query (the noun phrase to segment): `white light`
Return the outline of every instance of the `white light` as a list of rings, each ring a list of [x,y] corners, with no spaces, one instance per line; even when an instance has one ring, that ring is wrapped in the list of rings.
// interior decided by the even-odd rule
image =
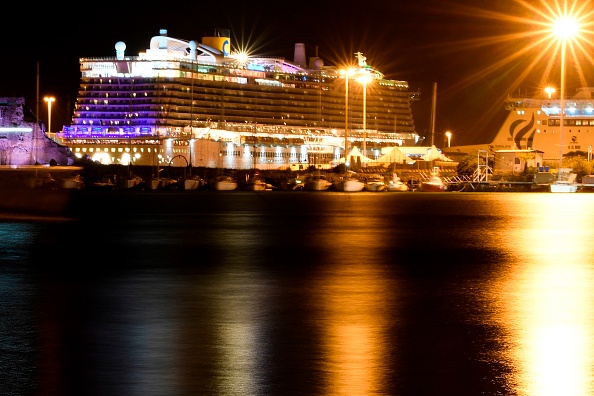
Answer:
[[[51,132],[51,113],[52,103],[55,102],[55,98],[53,97],[44,97],[44,101],[48,102],[47,103],[48,109],[48,128],[47,132]]]
[[[563,17],[556,21],[553,27],[553,33],[558,37],[563,40],[571,38],[577,34],[579,30],[578,22],[575,19],[567,17]]]

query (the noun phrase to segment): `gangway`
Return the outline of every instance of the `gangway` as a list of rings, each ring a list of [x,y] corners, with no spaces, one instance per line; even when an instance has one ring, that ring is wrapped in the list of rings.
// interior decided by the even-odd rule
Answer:
[[[489,175],[493,173],[492,169],[489,165],[488,159],[489,155],[487,150],[478,150],[477,157],[477,168],[473,174],[473,179],[472,177],[473,182],[485,183],[489,183]]]

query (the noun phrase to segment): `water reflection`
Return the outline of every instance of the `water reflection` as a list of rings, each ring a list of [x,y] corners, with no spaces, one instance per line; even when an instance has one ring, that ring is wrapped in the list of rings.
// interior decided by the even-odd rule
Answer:
[[[132,211],[120,220],[106,217],[96,224],[94,215],[73,227],[21,223],[0,225],[2,264],[0,268],[0,339],[1,383],[14,394],[34,394],[37,388],[51,394],[355,395],[375,394],[408,395],[507,394],[533,396],[594,394],[594,298],[594,256],[590,241],[594,240],[592,194],[470,193],[456,194],[300,194],[265,194],[191,195],[192,210],[158,204],[163,210],[145,215],[154,204],[148,197],[139,211]]]
[[[594,391],[591,379],[591,369],[594,365],[594,350],[592,340],[594,332],[594,288],[594,267],[591,245],[594,235],[592,224],[594,220],[594,208],[591,194],[565,195],[535,195],[523,200],[521,196],[505,197],[510,216],[509,221],[499,232],[503,242],[500,246],[512,260],[507,266],[509,270],[501,273],[501,278],[496,281],[489,290],[495,313],[493,317],[505,331],[500,344],[505,345],[500,358],[514,368],[508,379],[508,385],[517,395],[591,395]]]
[[[217,227],[210,230],[211,243],[215,244],[219,253],[216,262],[211,264],[217,268],[207,286],[212,288],[206,295],[202,289],[207,285],[204,281],[197,282],[193,292],[198,294],[189,301],[195,301],[206,298],[209,303],[207,312],[212,312],[209,340],[199,342],[201,349],[201,360],[208,362],[212,369],[212,378],[206,385],[216,394],[251,395],[265,394],[262,385],[268,373],[260,371],[266,365],[266,357],[269,353],[268,346],[270,320],[268,310],[273,306],[272,302],[266,303],[270,287],[261,269],[262,252],[267,241],[266,235],[262,234],[261,218],[251,216],[247,214],[236,214],[226,219]],[[196,358],[188,355],[186,359],[190,362]],[[234,226],[220,228],[225,224]]]
[[[344,203],[343,211],[335,213],[327,218],[326,227],[319,232],[318,242],[332,250],[332,257],[325,263],[312,288],[312,297],[316,310],[320,332],[321,356],[319,369],[322,373],[322,395],[358,395],[381,394],[387,392],[389,368],[387,362],[398,341],[391,332],[392,321],[398,314],[396,303],[397,283],[386,271],[386,255],[382,251],[386,238],[383,225],[385,212],[364,207],[354,199]]]

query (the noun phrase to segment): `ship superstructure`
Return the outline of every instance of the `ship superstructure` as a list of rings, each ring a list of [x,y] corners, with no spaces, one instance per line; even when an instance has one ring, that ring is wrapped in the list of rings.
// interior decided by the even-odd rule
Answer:
[[[563,142],[560,141],[560,100],[552,94],[550,98],[544,93],[531,98],[527,97],[511,96],[507,98],[504,105],[509,112],[507,117],[491,143],[483,145],[467,146],[466,150],[475,147],[481,149],[487,149],[492,153],[498,150],[538,150],[543,152],[543,161],[558,161],[561,155],[565,156],[569,153],[578,151],[591,154],[594,146],[594,87],[589,87],[579,88],[573,97],[564,99],[564,115]]]
[[[366,156],[378,159],[383,146],[418,146],[423,140],[415,131],[411,105],[419,96],[419,92],[410,90],[406,81],[389,80],[378,70],[368,65],[365,58],[359,53],[353,75],[347,77],[336,67],[325,66],[321,58],[313,57],[306,63],[304,44],[295,44],[295,58],[292,63],[283,58],[246,56],[232,50],[229,29],[217,29],[212,37],[203,37],[201,43],[171,38],[163,28],[159,35],[152,38],[148,49],[137,56],[127,56],[125,42],[115,43],[116,57],[80,58],[80,86],[71,125],[65,127],[52,138],[71,149],[77,157],[86,156],[106,164],[117,163],[126,164],[221,167],[240,169],[258,168],[277,169],[299,164],[327,164],[342,157],[354,147],[366,147]],[[365,85],[357,82],[362,75],[370,79]]]

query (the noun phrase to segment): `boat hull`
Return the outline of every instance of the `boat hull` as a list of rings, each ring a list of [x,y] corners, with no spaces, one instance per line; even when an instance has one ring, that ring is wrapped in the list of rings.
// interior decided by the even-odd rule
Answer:
[[[421,183],[420,191],[423,192],[442,192],[446,191],[445,186],[444,184],[434,183],[428,182],[425,182]]]
[[[447,187],[443,180],[440,176],[440,172],[438,167],[434,167],[431,174],[431,177],[420,184],[420,192],[445,192]]]
[[[405,184],[401,182],[397,182],[399,183],[389,183],[387,187],[387,191],[390,192],[407,192],[409,191],[409,187]]]
[[[214,186],[216,191],[231,191],[236,190],[238,186],[237,182],[231,181],[217,181]]]
[[[267,191],[272,190],[272,187],[268,184],[262,181],[258,181],[254,182],[247,183],[244,188],[248,191]]]
[[[550,192],[557,193],[574,193],[578,191],[578,186],[579,185],[575,184],[553,183],[551,184],[550,185]]]
[[[185,180],[184,181],[184,190],[194,190],[198,189],[201,185],[202,184],[200,180],[196,179],[187,179]]]
[[[383,177],[382,176],[378,174],[374,174],[369,177],[365,180],[365,184],[364,188],[366,191],[373,192],[381,192],[386,190],[386,184]]]
[[[365,186],[365,190],[371,192],[381,192],[386,190],[386,188],[385,183],[381,182],[382,183],[366,183]]]
[[[331,182],[325,179],[316,179],[314,180],[306,181],[304,185],[304,190],[311,191],[326,191],[332,186]]]
[[[358,180],[349,179],[347,180],[342,180],[334,183],[333,186],[336,191],[345,192],[359,192],[363,190],[365,186],[365,183]]]

